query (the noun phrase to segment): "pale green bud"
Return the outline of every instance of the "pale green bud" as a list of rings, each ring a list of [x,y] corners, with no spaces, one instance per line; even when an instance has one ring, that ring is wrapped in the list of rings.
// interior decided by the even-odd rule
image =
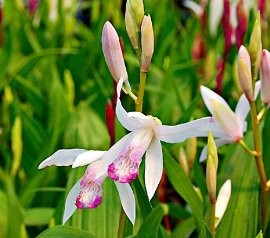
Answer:
[[[144,15],[144,8],[143,1],[141,0],[127,0],[126,7],[126,12],[129,12],[129,16],[130,14],[134,20],[134,21],[137,25],[137,28],[140,29]]]
[[[185,150],[181,147],[179,151],[179,161],[180,165],[184,171],[187,176],[189,175],[189,170],[187,158],[185,151]]]
[[[253,28],[252,33],[250,38],[249,47],[249,54],[251,59],[251,63],[254,68],[254,74],[258,74],[257,73],[259,67],[262,49],[261,32],[260,14],[258,11],[256,18]]]
[[[196,137],[192,137],[187,139],[186,150],[188,165],[189,169],[192,169],[196,158],[197,150],[197,139]]]
[[[218,163],[217,150],[215,142],[213,137],[211,133],[209,131],[208,138],[208,154],[207,159],[206,176],[206,180],[208,192],[210,197],[210,201],[212,204],[215,203],[216,199],[216,187],[217,173]]]

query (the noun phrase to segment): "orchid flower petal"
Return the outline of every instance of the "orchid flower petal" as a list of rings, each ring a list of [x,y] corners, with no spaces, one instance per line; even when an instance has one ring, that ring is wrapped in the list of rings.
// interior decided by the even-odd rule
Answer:
[[[153,137],[153,130],[149,129],[138,131],[128,145],[118,154],[113,162],[109,165],[108,170],[108,176],[114,180],[123,183],[128,183],[137,178],[139,170],[139,166],[141,162],[143,155],[147,149]]]
[[[77,208],[75,204],[76,198],[79,194],[80,190],[80,183],[82,179],[83,178],[79,179],[71,189],[68,194],[66,198],[65,207],[63,217],[62,224],[66,224],[65,223],[73,214],[76,210],[76,208]]]
[[[135,112],[129,113],[124,109],[120,100],[120,95],[123,83],[123,79],[120,79],[117,85],[117,96],[116,113],[117,117],[120,122],[126,129],[130,131],[139,130],[145,128],[146,126],[145,122],[151,122],[151,119],[139,112]]]
[[[221,220],[226,210],[230,199],[231,193],[231,180],[226,180],[226,181],[222,186],[220,189],[217,199],[216,203],[215,216],[216,220],[215,225],[215,227],[217,227]]]
[[[231,110],[229,106],[225,100],[220,96],[216,93],[208,88],[204,86],[201,86],[200,88],[202,97],[203,97],[204,102],[210,113],[213,115],[213,110],[212,101],[214,100],[218,101],[218,102],[226,107]]]
[[[116,143],[102,156],[102,160],[100,160],[101,167],[107,168],[119,155],[123,150],[123,149],[127,147],[137,133],[138,132],[130,132],[122,138]]]
[[[245,95],[243,94],[242,94],[238,102],[235,110],[235,114],[239,116],[239,117],[242,121],[246,121],[245,120],[250,109],[249,103]],[[261,86],[261,82],[259,81],[258,80],[255,84],[254,97],[254,99],[255,101],[259,93]]]
[[[216,139],[215,142],[217,148],[225,144],[229,144],[232,143],[230,140],[226,139]],[[205,146],[204,147],[201,153],[199,160],[201,162],[205,161],[207,157],[207,145]]]
[[[127,216],[133,225],[134,225],[135,221],[135,198],[132,190],[129,184],[124,184],[116,182],[115,183],[116,187],[118,191],[120,199],[123,209],[125,212]]]
[[[146,152],[145,163],[145,183],[147,194],[150,202],[157,188],[162,176],[163,168],[163,160],[162,149],[160,141],[155,138],[154,137]]]
[[[183,141],[191,137],[206,137],[208,136],[208,132],[211,131],[214,137],[220,137],[224,136],[224,133],[220,128],[212,117],[206,117],[204,118],[198,119],[187,123],[181,124],[175,126],[159,125],[156,126],[155,134],[159,140],[169,143],[178,143]]]
[[[80,166],[84,166],[85,165],[90,164],[95,161],[99,159],[103,156],[106,151],[101,151],[89,150],[91,151],[87,151],[77,156],[77,157],[72,166],[72,168],[75,168]]]
[[[56,151],[56,152],[46,159],[39,165],[38,169],[41,169],[45,167],[53,165],[60,166],[68,166],[72,165],[78,155],[86,151],[87,150],[81,149],[63,149]]]
[[[212,100],[212,104],[213,116],[214,118],[226,135],[225,138],[231,139],[231,140],[235,142],[239,140],[243,137],[244,126],[245,126],[238,116],[228,107],[223,104],[221,104],[216,100]]]

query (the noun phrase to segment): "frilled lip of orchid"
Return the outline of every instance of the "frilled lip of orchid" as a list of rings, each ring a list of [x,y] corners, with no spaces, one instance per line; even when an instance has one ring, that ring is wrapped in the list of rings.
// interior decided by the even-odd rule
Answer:
[[[65,207],[63,217],[63,225],[73,214],[77,208],[76,204],[82,208],[86,207],[93,208],[100,204],[102,199],[101,194],[98,188],[101,188],[101,185],[107,175],[107,167],[104,167],[103,158],[108,151],[96,151],[92,150],[88,151],[83,149],[63,149],[57,151],[46,159],[40,164],[38,168],[41,169],[45,167],[53,165],[62,166],[68,166],[72,165],[72,167],[84,166],[85,165],[90,164],[87,169],[85,175],[76,182],[69,192],[66,198]],[[134,224],[135,220],[135,198],[132,190],[129,184],[122,184],[115,182],[116,187],[118,191],[120,199],[123,209],[130,221]],[[97,187],[93,187],[97,193],[92,198],[92,203],[86,203],[84,199],[83,204],[78,198],[82,193],[82,185],[86,190],[84,195],[90,195],[86,193],[92,192],[86,189],[92,189],[86,186],[91,184],[86,183],[88,182]]]

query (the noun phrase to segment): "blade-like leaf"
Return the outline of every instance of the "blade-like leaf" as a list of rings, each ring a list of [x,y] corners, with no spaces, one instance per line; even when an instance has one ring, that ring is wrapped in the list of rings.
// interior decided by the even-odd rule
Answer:
[[[163,204],[161,204],[153,209],[152,211],[147,217],[141,226],[139,231],[137,235],[134,237],[138,238],[153,237],[158,237],[159,230],[161,221],[164,215],[168,214],[168,210],[169,208],[167,205]]]
[[[95,236],[82,230],[79,230],[79,229],[67,226],[63,226],[59,225],[50,228],[40,234],[37,238],[71,238],[69,237],[76,238],[94,238]]]
[[[232,191],[230,200],[226,211],[217,229],[217,237],[223,238],[233,236],[234,238],[251,237],[255,237],[258,232],[258,212],[259,194],[260,186],[258,181],[259,177],[256,168],[255,160],[240,147],[233,144],[230,151],[224,159],[223,163],[219,172],[219,184],[221,184],[227,179],[231,179],[232,183]]]
[[[52,208],[32,208],[26,210],[23,215],[24,215],[24,223],[29,226],[34,226],[47,225],[52,217],[54,212],[54,209]]]
[[[166,173],[170,181],[177,192],[178,194],[182,196],[185,201],[189,204],[192,210],[194,216],[197,220],[199,223],[203,218],[203,204],[194,190],[191,182],[182,169],[176,162],[172,157],[169,152],[165,149],[163,150],[164,154],[164,161]]]

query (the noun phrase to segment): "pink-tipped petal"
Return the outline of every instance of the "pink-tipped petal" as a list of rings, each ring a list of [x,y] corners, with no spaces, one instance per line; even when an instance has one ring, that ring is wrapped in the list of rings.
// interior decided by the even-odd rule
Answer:
[[[82,179],[79,179],[71,189],[68,194],[66,198],[65,207],[62,222],[62,224],[66,224],[65,223],[73,214],[76,210],[76,208],[77,208],[75,204],[76,198],[79,194],[80,190],[80,183]]]
[[[41,169],[45,167],[53,165],[60,166],[69,166],[73,164],[77,156],[85,152],[87,150],[81,149],[62,149],[57,151],[45,160],[39,165],[38,169]]]
[[[107,21],[104,25],[102,32],[102,47],[104,56],[108,67],[115,81],[117,82],[122,78],[126,81],[128,77],[125,65],[121,48],[118,35],[112,24],[108,21]]]
[[[77,167],[82,166],[93,163],[94,161],[98,160],[103,156],[106,151],[99,151],[89,150],[91,151],[87,151],[77,156],[77,157],[72,166],[72,168],[76,168]]]
[[[154,195],[159,183],[160,182],[163,170],[163,160],[162,149],[160,141],[155,138],[154,137],[148,148],[146,152],[145,163],[145,184],[147,193],[149,200],[150,201]]]
[[[123,83],[123,79],[120,79],[120,80],[117,85],[117,95],[116,114],[118,119],[122,125],[123,126],[128,130],[130,131],[139,130],[145,128],[151,121],[148,117],[143,114],[139,112],[132,112],[126,113],[128,112],[124,109],[120,100],[120,95]]]
[[[208,136],[208,132],[211,131],[214,137],[220,137],[224,136],[224,133],[220,128],[212,117],[207,117],[199,119],[187,123],[181,124],[174,126],[160,125],[156,127],[156,129],[155,133],[158,139],[165,142],[170,143],[179,143],[191,137],[206,137]]]
[[[227,103],[223,98],[213,91],[206,87],[205,86],[201,86],[200,88],[202,97],[203,97],[204,102],[210,113],[213,115],[212,101],[215,100],[219,102],[219,103],[224,105],[224,107],[230,108]]]
[[[235,114],[243,121],[245,121],[248,113],[250,109],[249,103],[245,95],[243,94],[242,94],[238,102],[235,110]],[[254,100],[256,100],[257,97],[261,87],[261,82],[259,81],[258,80],[255,84],[254,96]]]
[[[223,104],[220,104],[220,102],[216,100],[212,100],[212,104],[213,116],[214,118],[226,135],[225,138],[236,142],[243,138],[243,132],[245,128],[245,126],[238,116],[228,107]]]
[[[114,180],[123,183],[128,183],[132,181],[137,178],[139,166],[141,162],[142,157],[149,145],[152,139],[153,135],[152,130],[144,130],[136,133],[136,134],[130,142],[127,147],[123,148],[123,149],[118,155],[118,156],[108,168],[108,176]]]
[[[115,182],[120,198],[121,203],[124,211],[125,211],[125,213],[133,225],[134,225],[135,221],[135,198],[132,190],[129,184],[124,184],[116,182]]]

